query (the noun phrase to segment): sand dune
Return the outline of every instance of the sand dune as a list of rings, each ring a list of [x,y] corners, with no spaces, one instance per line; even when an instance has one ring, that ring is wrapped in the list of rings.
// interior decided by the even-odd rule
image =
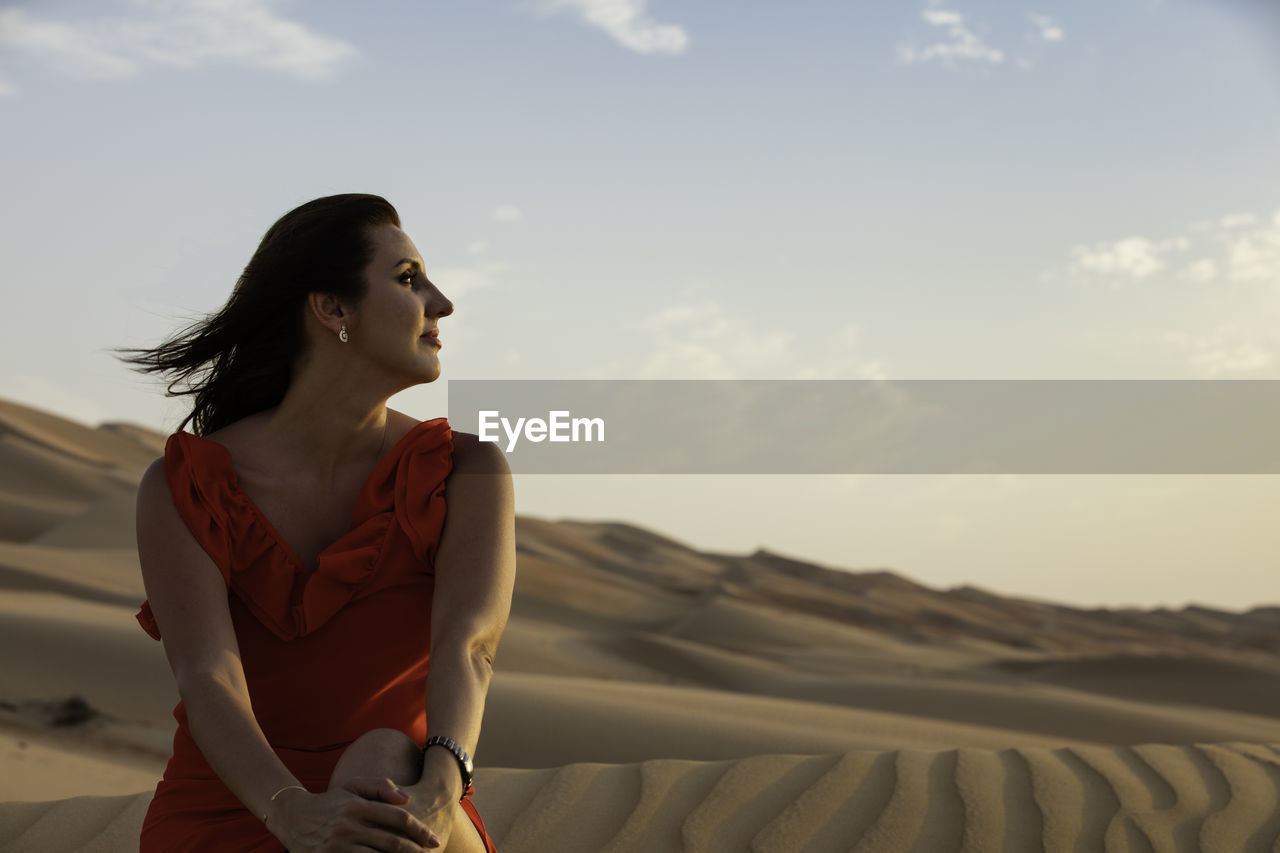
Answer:
[[[621,522],[554,521],[521,516],[517,521],[519,575],[510,625],[499,654],[479,752],[481,809],[505,853],[509,851],[1073,851],[1280,851],[1280,607],[1236,613],[1211,608],[1088,610],[999,595],[971,587],[935,590],[880,567],[854,571],[819,566],[762,550],[748,555],[708,553]],[[133,619],[144,594],[132,533],[135,482],[163,447],[163,435],[129,425],[87,426],[0,401],[0,801],[0,850],[129,850],[169,751],[177,696],[162,648]]]
[[[0,435],[9,440],[22,442],[33,448],[39,448],[57,457],[63,466],[85,465],[109,472],[125,472],[146,464],[163,450],[163,437],[154,431],[133,424],[111,423],[92,428],[52,414],[15,403],[0,400]]]
[[[1093,747],[862,751],[817,756],[765,755],[723,762],[656,760],[627,764],[576,764],[545,770],[487,770],[479,776],[477,802],[499,847],[507,853],[660,853],[681,851],[777,853],[917,853],[1021,853],[1039,851],[1272,853],[1280,836],[1280,749],[1268,745],[1235,743],[1176,746]],[[84,797],[43,803],[10,803],[0,806],[0,845],[11,852],[122,851],[135,841],[149,798],[147,792],[115,797]]]
[[[554,770],[497,773],[484,781],[482,806],[495,816],[490,825],[505,850],[622,853],[626,851],[757,851],[761,853],[957,851],[980,853],[1036,851],[1272,851],[1280,832],[1280,751],[1260,744],[1106,747],[860,751],[820,756],[765,755],[729,762],[652,761],[625,765],[578,764]],[[584,813],[595,818],[582,827]]]

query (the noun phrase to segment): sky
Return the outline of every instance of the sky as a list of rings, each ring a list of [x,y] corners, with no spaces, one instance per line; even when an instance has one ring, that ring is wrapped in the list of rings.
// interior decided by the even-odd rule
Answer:
[[[292,206],[334,192],[374,192],[389,198],[456,313],[441,321],[443,379],[397,396],[391,405],[422,419],[446,414],[448,379],[1280,379],[1280,5],[1262,0],[976,0],[897,2],[598,0],[369,0],[46,0],[0,4],[0,283],[8,311],[0,345],[0,396],[92,423],[124,419],[171,432],[186,412],[155,380],[132,373],[111,356],[112,347],[149,346],[223,303],[265,229]],[[703,549],[746,554],[760,547],[842,569],[890,569],[932,586],[970,585],[1088,607],[1278,604],[1280,478],[1272,476],[518,476],[517,511],[534,517],[627,520]]]

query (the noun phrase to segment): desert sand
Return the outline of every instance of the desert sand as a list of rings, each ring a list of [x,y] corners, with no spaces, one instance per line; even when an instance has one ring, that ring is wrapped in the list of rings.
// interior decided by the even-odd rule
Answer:
[[[511,622],[500,650],[478,755],[477,803],[502,853],[629,851],[1075,851],[1280,851],[1280,606],[1231,613],[1210,608],[1087,610],[1003,596],[974,588],[932,589],[884,568],[838,570],[762,551],[747,555],[710,554],[625,523],[549,520],[518,518],[519,577]],[[169,754],[177,697],[162,647],[142,631],[133,616],[145,595],[134,549],[133,498],[140,472],[162,451],[163,436],[131,425],[86,426],[15,404],[0,405],[0,851],[134,851],[143,814]]]

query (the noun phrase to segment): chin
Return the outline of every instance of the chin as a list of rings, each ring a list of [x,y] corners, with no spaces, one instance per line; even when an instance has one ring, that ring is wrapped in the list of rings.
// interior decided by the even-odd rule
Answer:
[[[401,365],[395,372],[407,388],[436,381],[442,374],[442,368],[438,362],[426,364],[420,362],[410,365]]]

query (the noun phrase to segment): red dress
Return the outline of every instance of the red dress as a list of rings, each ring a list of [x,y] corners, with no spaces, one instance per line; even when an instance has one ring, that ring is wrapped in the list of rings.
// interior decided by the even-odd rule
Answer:
[[[435,555],[446,513],[445,480],[452,467],[452,431],[443,417],[415,425],[376,466],[357,497],[350,531],[320,553],[317,571],[309,573],[239,485],[227,448],[182,431],[171,436],[165,448],[165,474],[177,509],[198,542],[218,566],[228,585],[228,600],[255,717],[276,754],[310,792],[322,793],[345,747],[375,727],[402,730],[421,746],[427,737],[425,702]],[[215,851],[281,853],[285,848],[219,779],[191,736],[182,701],[172,712],[178,724],[171,757],[143,822],[140,852]],[[462,804],[491,853],[496,851],[469,797]],[[161,638],[148,601],[136,617],[149,636]]]

